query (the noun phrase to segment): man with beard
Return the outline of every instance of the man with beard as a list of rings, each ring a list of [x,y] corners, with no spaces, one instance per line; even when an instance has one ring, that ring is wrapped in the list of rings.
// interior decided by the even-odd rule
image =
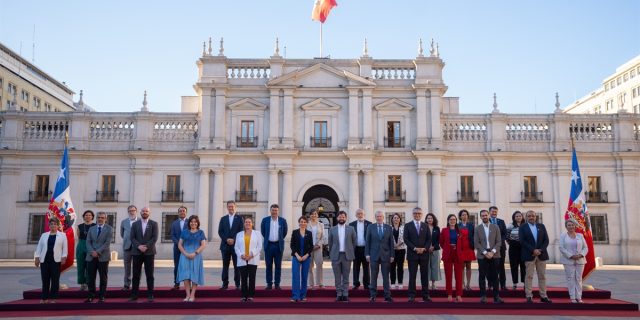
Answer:
[[[339,211],[337,218],[338,224],[330,229],[328,239],[329,248],[331,261],[335,279],[335,285],[337,293],[336,301],[348,302],[348,292],[349,276],[351,267],[351,263],[355,258],[356,235],[353,227],[346,225],[347,215],[345,211]]]

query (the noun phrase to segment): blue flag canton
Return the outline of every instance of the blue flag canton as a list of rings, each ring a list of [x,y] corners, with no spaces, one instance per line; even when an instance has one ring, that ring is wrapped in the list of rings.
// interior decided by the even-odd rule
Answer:
[[[67,148],[65,147],[63,156],[57,181],[56,182],[54,193],[54,198],[61,194],[65,190],[69,187],[69,172],[68,155]]]
[[[572,158],[572,164],[571,187],[571,196],[570,194],[571,199],[575,201],[580,195],[582,191],[582,181],[576,153],[574,148]]]

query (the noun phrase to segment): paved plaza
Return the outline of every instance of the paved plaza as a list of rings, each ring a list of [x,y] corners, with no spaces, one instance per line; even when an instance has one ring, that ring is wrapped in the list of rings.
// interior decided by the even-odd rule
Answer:
[[[640,266],[617,266],[611,265],[601,267],[594,272],[587,282],[597,288],[612,291],[612,298],[640,303]],[[40,277],[39,273],[30,260],[1,260],[0,265],[0,284],[4,290],[0,290],[0,302],[4,302],[21,299],[23,290],[36,289],[40,287]],[[173,280],[172,261],[159,259],[156,263],[156,286],[171,286]],[[221,261],[210,260],[205,262],[205,280],[208,286],[220,286]],[[547,276],[547,286],[565,286],[562,265],[548,265]],[[110,287],[121,287],[123,282],[123,267],[121,260],[110,263],[109,283]],[[397,315],[394,320],[417,319],[472,319],[480,316],[464,316],[452,315],[430,316]],[[186,315],[167,317],[174,319],[197,319],[201,318],[228,319],[265,319],[265,316],[209,316]],[[61,276],[61,283],[76,287],[76,269],[72,268]],[[290,262],[283,262],[282,285],[289,286],[291,282]],[[324,268],[325,285],[333,285],[333,276],[330,266],[330,262],[325,261]],[[264,286],[265,282],[264,263],[258,270],[256,282],[258,286]],[[371,316],[343,315],[341,319],[350,320],[371,319]],[[270,315],[269,319],[300,319],[295,315]],[[472,285],[477,287],[477,270],[473,270]],[[305,315],[305,320],[314,319],[324,319],[322,315],[314,316]],[[549,319],[570,319],[566,316],[543,317]],[[144,316],[128,316],[127,319],[148,319]],[[508,316],[491,316],[496,319],[514,319]],[[444,280],[437,282],[439,288],[444,286]],[[59,317],[59,319],[77,319],[77,317]],[[99,318],[106,319],[106,317],[85,317],[89,318]],[[597,319],[593,317],[582,317],[586,319]],[[508,277],[507,285],[511,284]],[[542,318],[537,315],[536,319]]]

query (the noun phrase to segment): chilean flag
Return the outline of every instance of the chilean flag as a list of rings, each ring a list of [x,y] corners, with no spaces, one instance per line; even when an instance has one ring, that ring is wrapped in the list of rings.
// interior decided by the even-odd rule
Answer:
[[[336,0],[316,0],[311,16],[312,20],[319,21],[322,23],[324,23],[333,7],[337,6]]]
[[[585,280],[596,267],[593,240],[588,210],[585,199],[582,186],[582,181],[577,158],[575,148],[573,149],[572,162],[571,191],[567,210],[565,213],[565,221],[571,219],[577,221],[576,232],[583,234],[588,247],[588,252],[586,256],[586,263],[582,278]]]
[[[45,231],[49,231],[49,218],[56,217],[60,220],[62,227],[62,232],[64,232],[67,238],[68,250],[68,255],[65,264],[61,266],[61,272],[63,272],[73,265],[75,253],[74,252],[75,244],[74,231],[73,227],[76,216],[70,194],[68,150],[66,144],[61,162],[60,169],[54,192],[49,204],[45,220]]]

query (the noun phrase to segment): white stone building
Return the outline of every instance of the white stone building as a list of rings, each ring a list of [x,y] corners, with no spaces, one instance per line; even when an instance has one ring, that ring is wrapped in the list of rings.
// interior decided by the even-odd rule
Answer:
[[[563,110],[567,113],[606,114],[612,114],[621,112],[640,113],[640,54],[617,68],[615,72],[602,81],[602,85],[592,92],[572,103]]]
[[[557,243],[563,228],[563,215],[568,202],[571,171],[571,136],[575,139],[592,218],[597,254],[607,263],[640,264],[638,227],[640,148],[638,141],[640,116],[630,113],[606,115],[573,115],[560,112],[559,104],[555,114],[518,115],[500,113],[496,101],[490,114],[459,114],[457,98],[445,96],[447,88],[442,78],[444,63],[435,48],[423,55],[422,48],[414,59],[378,60],[364,53],[359,59],[285,59],[276,52],[268,59],[232,59],[225,56],[222,47],[216,56],[209,47],[198,61],[197,96],[183,98],[182,113],[150,113],[145,102],[142,111],[129,113],[83,112],[55,113],[22,113],[10,110],[0,113],[0,202],[4,204],[3,223],[0,229],[0,258],[30,258],[41,227],[48,192],[53,188],[66,130],[70,133],[71,189],[76,210],[106,211],[117,230],[129,204],[151,207],[152,216],[166,231],[181,204],[201,217],[202,226],[211,242],[205,254],[209,257],[218,257],[217,221],[226,213],[224,201],[236,199],[240,213],[260,219],[268,215],[269,204],[278,203],[292,231],[298,216],[321,204],[328,221],[336,210],[346,210],[352,220],[355,209],[362,206],[371,221],[375,210],[403,213],[406,218],[417,205],[437,215],[442,226],[445,216],[465,208],[474,214],[493,205],[499,206],[501,217],[510,222],[513,210],[537,210],[550,233],[552,260],[558,256]],[[171,246],[164,234],[158,257],[170,258]],[[120,249],[121,238],[117,234],[113,248]]]

